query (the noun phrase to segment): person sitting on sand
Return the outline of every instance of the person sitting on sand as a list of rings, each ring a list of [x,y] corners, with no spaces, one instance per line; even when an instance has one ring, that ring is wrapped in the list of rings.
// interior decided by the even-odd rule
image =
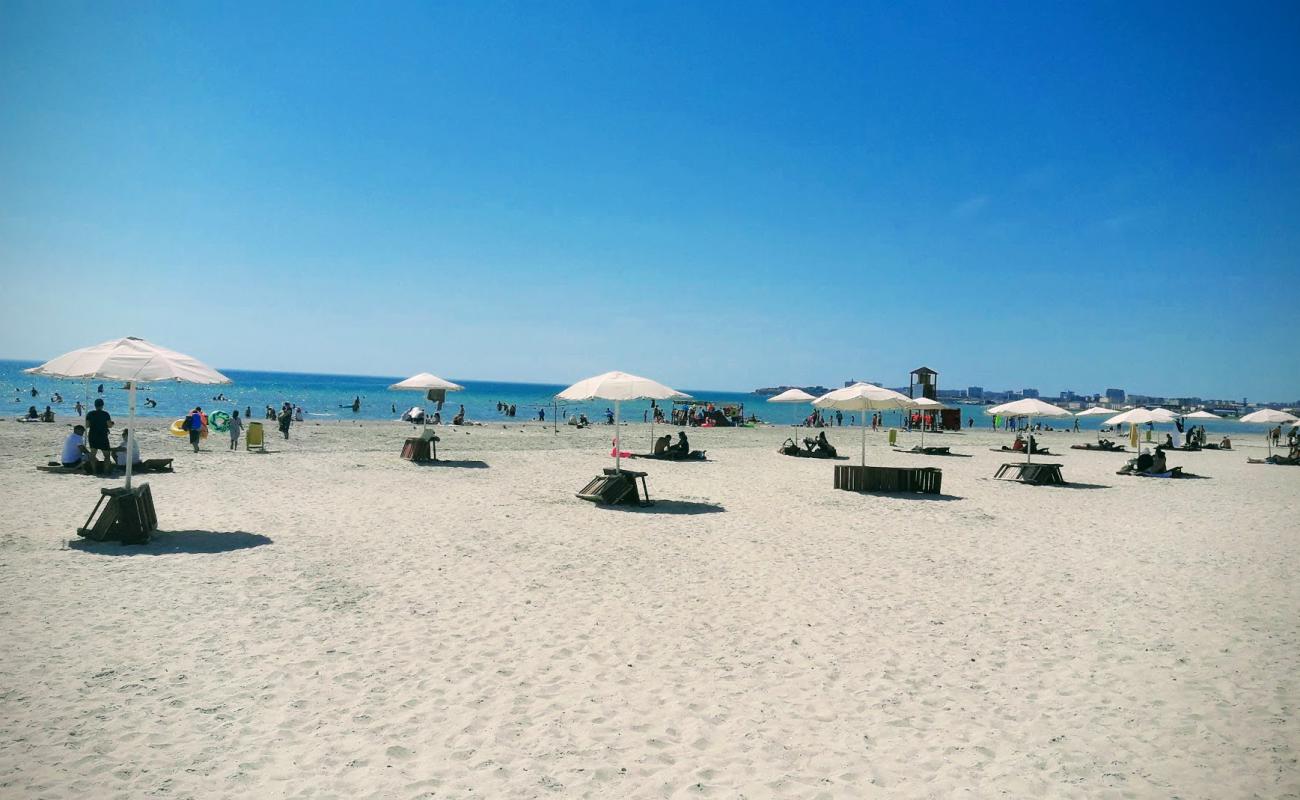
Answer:
[[[1023,451],[1025,448],[1025,441],[1021,435],[1017,433],[1011,449],[1014,451]]]
[[[1219,444],[1219,449],[1224,450],[1232,450],[1231,438],[1225,435],[1221,440]]]
[[[128,429],[123,429],[122,434],[123,439],[122,444],[112,449],[113,457],[119,466],[125,466],[125,454],[129,446],[131,457],[131,462],[133,466],[141,465],[142,461],[136,437],[132,436],[128,436]]]
[[[459,407],[458,413],[453,417],[452,424],[458,426],[465,424],[465,409],[462,403]]]
[[[56,419],[51,407],[48,404],[44,412],[41,416],[41,421],[48,423],[53,423]]]
[[[818,436],[813,451],[817,453],[832,457],[837,456],[837,450],[828,442],[824,429]]]
[[[1148,450],[1144,448],[1136,459],[1130,462],[1126,466],[1129,471],[1144,472],[1149,471],[1150,467],[1154,463],[1154,459]]]
[[[653,454],[657,456],[661,456],[666,454],[671,446],[672,438],[670,433],[656,439],[653,450]]]
[[[39,414],[36,408],[33,404],[29,409],[26,415],[26,419],[33,420],[39,419]]]
[[[61,453],[60,462],[63,467],[70,468],[78,466],[85,462],[88,452],[84,446],[85,442],[84,437],[85,429],[83,425],[77,424],[66,438]]]
[[[684,431],[678,432],[678,441],[669,447],[666,451],[672,455],[688,456],[690,452],[689,442]]]
[[[1165,448],[1158,446],[1156,448],[1150,464],[1145,471],[1150,474],[1162,474],[1169,471],[1166,460]]]

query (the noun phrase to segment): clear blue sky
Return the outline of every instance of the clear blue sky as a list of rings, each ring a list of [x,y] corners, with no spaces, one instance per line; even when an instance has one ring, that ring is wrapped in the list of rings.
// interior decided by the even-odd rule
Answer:
[[[788,3],[261,4],[9,2],[0,5],[0,277],[5,285],[0,356],[41,358],[118,335],[137,334],[227,367],[379,374],[431,371],[457,377],[561,382],[618,367],[684,386],[723,389],[861,378],[900,384],[921,363],[939,370],[941,386],[1100,390],[1287,400],[1300,397],[1300,313],[1300,5],[1293,3]]]

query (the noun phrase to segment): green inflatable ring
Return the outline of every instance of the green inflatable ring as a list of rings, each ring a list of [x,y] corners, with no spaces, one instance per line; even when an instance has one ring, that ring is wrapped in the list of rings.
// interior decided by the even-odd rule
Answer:
[[[230,417],[226,412],[221,411],[217,411],[208,416],[208,422],[209,428],[218,432],[224,432],[228,430]]]

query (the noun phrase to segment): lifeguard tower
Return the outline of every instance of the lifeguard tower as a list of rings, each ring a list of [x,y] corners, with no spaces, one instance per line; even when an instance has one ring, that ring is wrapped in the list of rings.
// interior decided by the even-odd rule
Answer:
[[[923,366],[912,371],[910,375],[909,397],[917,398],[916,389],[920,388],[922,397],[937,401],[937,372]]]
[[[919,396],[932,400],[938,401],[937,372],[924,366],[910,372],[909,397],[915,398]],[[951,409],[943,408],[932,414],[932,420],[930,430],[961,430],[961,409]]]

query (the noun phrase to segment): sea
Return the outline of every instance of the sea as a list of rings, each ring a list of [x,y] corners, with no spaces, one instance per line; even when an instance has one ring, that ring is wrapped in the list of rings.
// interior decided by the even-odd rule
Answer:
[[[197,405],[208,411],[251,410],[253,419],[263,419],[267,405],[278,409],[284,401],[303,408],[304,420],[394,420],[413,405],[434,410],[421,392],[391,391],[386,387],[409,376],[363,376],[257,371],[218,368],[234,382],[223,386],[196,385],[176,382],[141,384],[137,392],[137,416],[177,419]],[[544,412],[546,421],[584,414],[593,422],[603,421],[613,404],[606,401],[577,402],[557,401],[556,396],[567,385],[467,380],[446,376],[466,389],[448,394],[442,413],[446,422],[463,403],[468,421],[489,423],[508,419],[497,404],[514,405],[517,420],[536,420]],[[77,400],[88,406],[97,398],[103,398],[110,413],[115,416],[127,414],[127,392],[120,382],[48,378],[24,373],[41,362],[0,359],[0,386],[9,408],[1,416],[22,416],[31,405],[42,413],[48,404],[59,418],[74,418]],[[743,407],[745,415],[782,426],[805,418],[813,411],[809,404],[772,404],[757,393],[680,388],[697,400]],[[1208,434],[1262,434],[1268,427],[1223,420],[1204,423]],[[623,402],[620,417],[629,424],[647,421],[651,413],[650,401]],[[981,405],[961,405],[964,419],[972,420],[977,428],[987,428],[990,422]],[[1106,417],[1079,417],[1081,430],[1098,430]],[[885,416],[885,425],[896,426],[903,420],[892,411]],[[1054,426],[1073,425],[1073,420],[1041,420]],[[846,414],[843,421],[846,426],[857,421],[856,415]],[[360,398],[360,410],[353,411],[352,402]],[[63,398],[60,404],[52,399],[56,392]],[[157,404],[145,405],[146,398]]]

